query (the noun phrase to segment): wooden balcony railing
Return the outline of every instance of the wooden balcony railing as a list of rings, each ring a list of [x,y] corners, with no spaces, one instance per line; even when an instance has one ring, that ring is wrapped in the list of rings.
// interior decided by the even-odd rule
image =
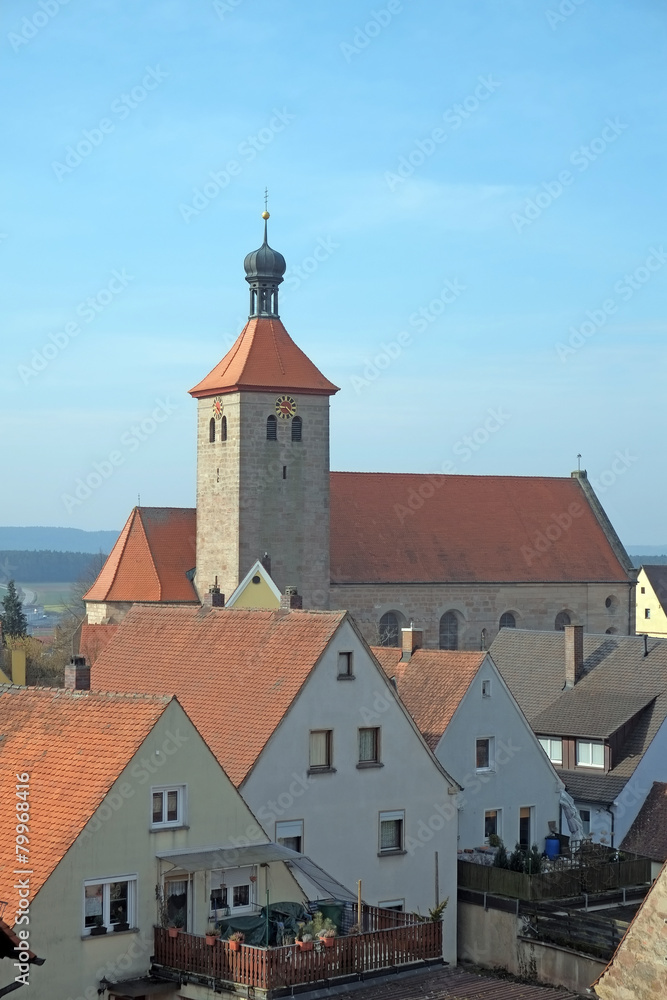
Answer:
[[[239,951],[232,951],[228,941],[217,940],[214,945],[207,945],[204,937],[183,933],[172,939],[165,928],[155,928],[155,964],[175,971],[213,978],[221,981],[270,990],[399,966],[422,960],[437,959],[442,956],[442,923],[421,922],[335,938],[331,948],[315,941],[313,950],[301,950],[296,944],[268,949],[242,944]]]

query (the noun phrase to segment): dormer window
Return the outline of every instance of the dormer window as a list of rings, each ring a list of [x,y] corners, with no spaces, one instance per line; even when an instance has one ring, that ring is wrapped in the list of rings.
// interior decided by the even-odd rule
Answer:
[[[576,747],[576,761],[578,766],[582,766],[598,768],[604,768],[604,745],[602,741],[589,741],[577,740]]]
[[[266,440],[277,441],[277,418],[273,415],[269,415],[267,419],[266,432]]]

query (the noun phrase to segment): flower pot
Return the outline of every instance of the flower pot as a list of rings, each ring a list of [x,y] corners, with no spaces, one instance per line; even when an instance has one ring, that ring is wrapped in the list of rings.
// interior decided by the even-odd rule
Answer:
[[[218,939],[218,935],[206,934],[205,936],[206,944],[213,947]]]
[[[319,939],[322,944],[327,948],[332,948],[334,944],[334,937],[320,937]]]
[[[234,940],[229,940],[229,946],[231,951],[237,952],[241,950],[241,946],[242,942]]]
[[[175,927],[169,927],[168,930],[168,936],[171,938],[177,938],[179,931],[179,929]]]
[[[102,935],[107,933],[107,926],[95,926],[91,928],[90,933],[91,936],[97,936]]]
[[[114,925],[114,932],[120,932],[129,930],[129,922],[122,922]]]
[[[298,939],[296,943],[300,950],[305,951],[313,950],[314,942],[312,941],[298,941]]]

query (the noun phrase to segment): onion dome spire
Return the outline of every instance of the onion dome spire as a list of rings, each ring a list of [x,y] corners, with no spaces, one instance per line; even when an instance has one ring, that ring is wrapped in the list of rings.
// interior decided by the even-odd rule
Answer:
[[[262,214],[264,221],[264,242],[259,249],[247,255],[244,262],[246,280],[250,286],[250,318],[259,317],[279,318],[278,305],[278,287],[282,280],[287,266],[284,257],[268,245],[268,225],[269,213],[266,209]]]

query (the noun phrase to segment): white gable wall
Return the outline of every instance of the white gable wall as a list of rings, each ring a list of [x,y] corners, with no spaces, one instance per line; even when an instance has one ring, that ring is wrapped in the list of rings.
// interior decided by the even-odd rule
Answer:
[[[303,851],[353,892],[361,878],[363,899],[370,904],[404,899],[405,909],[426,914],[435,902],[435,851],[439,856],[440,898],[450,897],[443,924],[445,959],[456,962],[456,855],[457,815],[447,788],[452,787],[429,752],[385,676],[348,620],[342,623],[304,687],[258,759],[240,791],[271,837],[275,837],[275,821],[304,820]],[[378,857],[380,812],[405,811],[405,854]],[[308,774],[310,730],[333,730],[333,772]],[[358,768],[358,728],[380,727],[381,767]],[[352,651],[354,679],[338,680],[338,651]]]
[[[459,806],[459,845],[461,849],[477,847],[484,844],[485,810],[501,810],[499,835],[509,850],[513,850],[519,838],[519,811],[521,807],[532,807],[530,840],[544,850],[544,838],[549,832],[548,822],[552,820],[558,824],[560,812],[559,800],[562,783],[490,657],[487,656],[459,705],[436,749],[436,755],[446,769],[464,788],[457,798]],[[477,738],[491,738],[493,763],[489,770],[476,771],[476,742]],[[490,682],[490,697],[482,696],[483,681]]]

